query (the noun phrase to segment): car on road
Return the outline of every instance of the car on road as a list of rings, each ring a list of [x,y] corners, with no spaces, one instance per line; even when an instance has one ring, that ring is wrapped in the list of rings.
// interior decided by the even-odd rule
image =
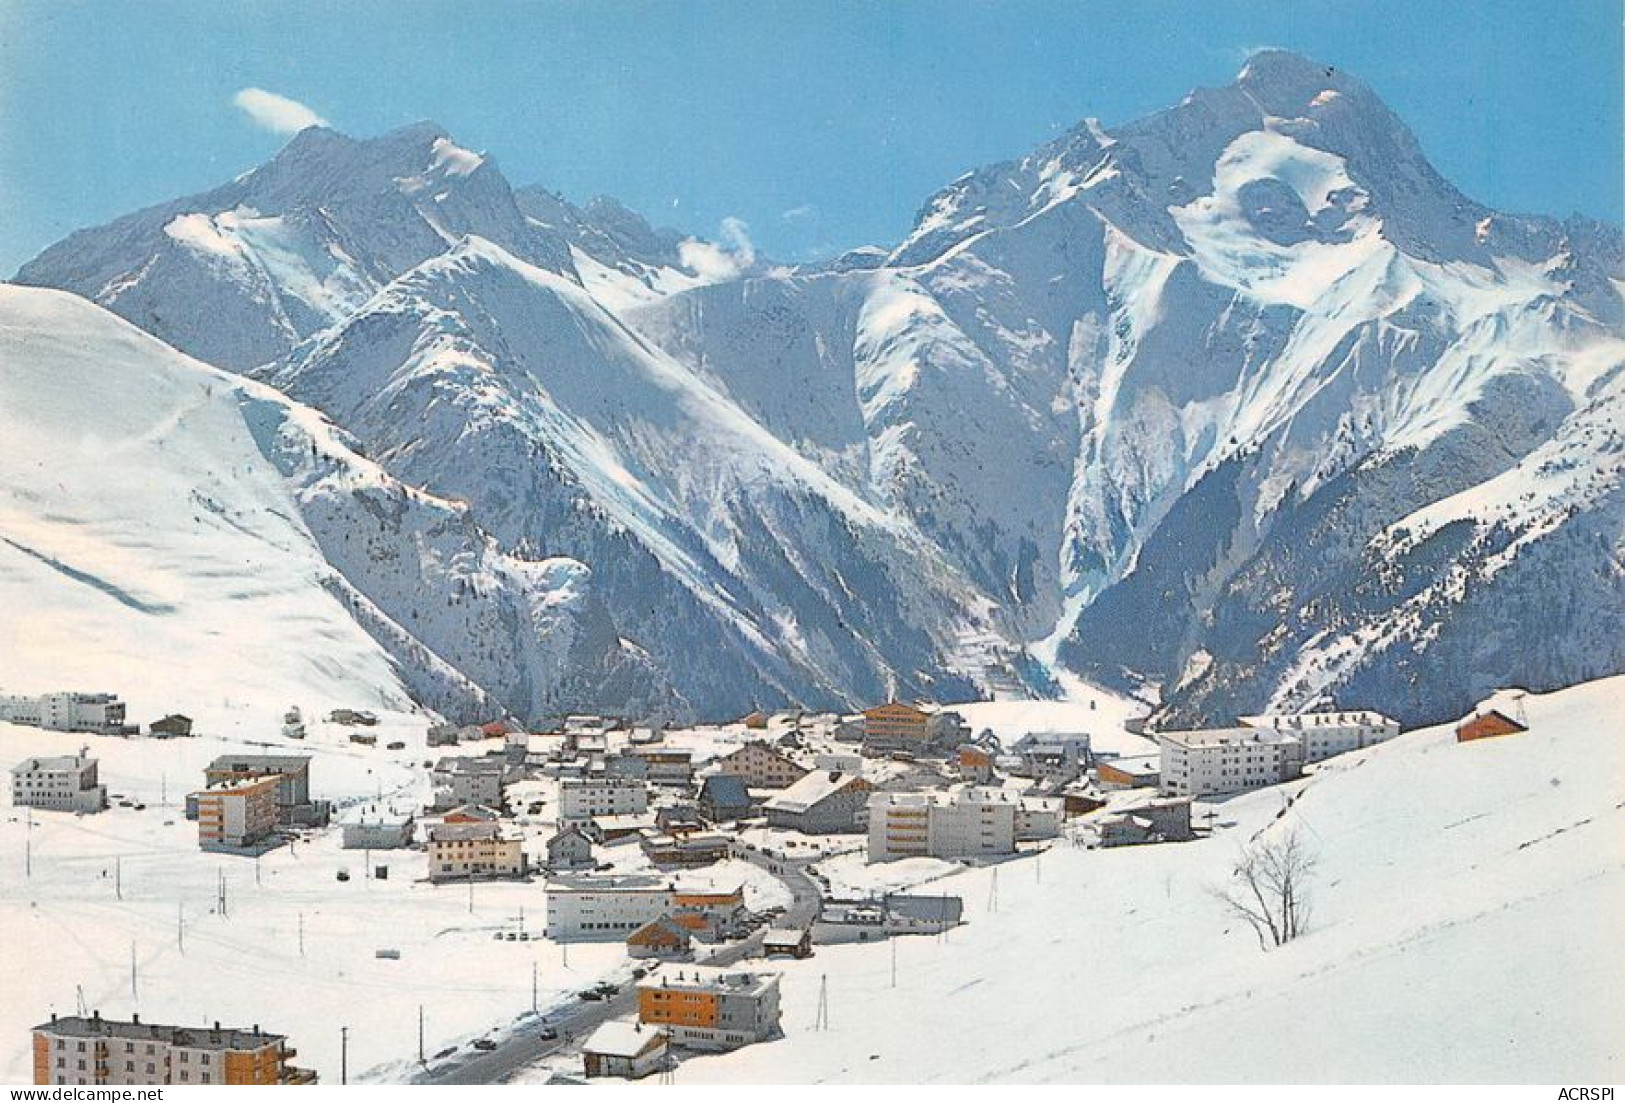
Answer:
[[[541,1040],[548,1041],[557,1040],[559,1036],[558,1032],[553,1026],[542,1026],[537,1033],[537,1037]]]
[[[604,994],[597,989],[586,989],[577,993],[578,998],[585,1001],[601,1001],[606,998]]]
[[[487,1038],[481,1038],[472,1043],[474,1049],[486,1052],[497,1050],[498,1045],[494,1040]]]

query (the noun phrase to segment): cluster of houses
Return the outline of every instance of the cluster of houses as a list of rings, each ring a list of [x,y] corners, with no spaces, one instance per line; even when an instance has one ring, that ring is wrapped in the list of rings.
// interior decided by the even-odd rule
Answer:
[[[779,974],[705,965],[705,948],[757,929],[739,882],[700,869],[746,853],[745,831],[759,831],[781,850],[798,837],[850,836],[871,863],[925,857],[967,862],[998,861],[1067,834],[1075,820],[1099,847],[1191,840],[1193,803],[1290,781],[1318,762],[1395,738],[1399,725],[1370,710],[1246,716],[1230,727],[1145,733],[1141,754],[1097,753],[1087,732],[1030,732],[1004,746],[991,732],[975,733],[955,711],[892,701],[849,716],[757,713],[743,719],[744,735],[711,732],[689,742],[596,717],[569,717],[554,731],[537,734],[508,722],[431,728],[428,743],[449,751],[429,764],[430,799],[407,810],[381,799],[353,805],[338,818],[344,848],[371,851],[421,846],[430,883],[546,877],[546,937],[559,942],[619,942],[642,967],[636,1017],[604,1023],[581,1049],[587,1075],[637,1077],[670,1067],[675,1049],[722,1050],[759,1041],[779,1030]],[[301,1083],[314,1077],[287,1064],[293,1053],[281,1035],[110,1022],[96,1017],[54,1020],[35,1029],[36,1079],[41,1083]],[[334,809],[310,793],[311,755],[230,753],[215,757],[185,804],[203,851],[260,854],[296,830],[327,826]],[[960,898],[907,892],[838,900],[825,893],[810,924],[761,934],[763,956],[807,956],[813,946],[939,933],[965,920]],[[90,814],[108,806],[96,760],[83,748],[76,754],[28,758],[12,770],[13,805]],[[0,718],[65,731],[128,735],[122,704],[109,694],[52,694],[37,698],[0,697]],[[1481,708],[1457,727],[1462,743],[1526,731],[1519,709]],[[177,715],[153,724],[154,735],[188,735],[192,722]],[[501,745],[483,753],[450,751],[467,742]],[[369,716],[341,710],[343,723],[368,727]]]

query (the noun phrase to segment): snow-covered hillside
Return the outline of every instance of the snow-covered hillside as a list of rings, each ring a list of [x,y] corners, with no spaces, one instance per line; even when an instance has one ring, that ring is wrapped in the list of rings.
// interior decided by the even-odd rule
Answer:
[[[658,692],[658,682],[624,643],[593,592],[590,570],[573,560],[526,560],[502,553],[462,506],[408,488],[356,453],[322,416],[265,387],[188,359],[98,307],[62,292],[0,286],[0,432],[9,443],[0,458],[0,683],[10,692],[93,687],[121,692],[139,721],[177,710],[221,727],[269,727],[287,704],[410,709],[415,701],[466,718],[498,711],[482,684],[539,710],[548,694],[598,693],[638,671],[636,693]]]
[[[184,349],[269,380],[338,421],[398,480],[467,504],[504,553],[573,559],[590,569],[603,610],[637,646],[624,653],[671,683],[639,696],[720,719],[750,705],[858,703],[894,691],[937,697],[1050,690],[1075,675],[1156,694],[1172,723],[1335,701],[1421,723],[1452,716],[1501,683],[1553,687],[1625,670],[1625,500],[1619,422],[1625,343],[1618,228],[1487,210],[1437,175],[1400,119],[1354,77],[1284,52],[1263,51],[1226,87],[1196,90],[1170,109],[1112,128],[1090,119],[1023,158],[970,171],[929,199],[903,242],[795,271],[656,229],[609,199],[578,206],[541,188],[510,189],[493,164],[427,124],[364,142],[307,130],[269,164],[222,188],[73,235],[24,268],[19,278],[81,292]],[[476,669],[446,657],[512,709],[536,707],[516,656]],[[582,708],[629,700],[624,677],[601,670],[607,691]]]
[[[938,881],[930,889],[962,895],[968,923],[945,937],[899,940],[895,988],[886,945],[821,947],[810,961],[774,961],[784,975],[784,1039],[683,1064],[677,1081],[990,1083],[995,1082],[1613,1082],[1625,1072],[1625,1018],[1613,996],[1625,982],[1625,960],[1617,952],[1617,919],[1625,902],[1625,677],[1522,700],[1529,734],[1459,745],[1448,727],[1410,732],[1391,743],[1329,761],[1301,782],[1220,803],[1211,839],[1100,851],[1068,847]],[[1244,842],[1301,830],[1316,858],[1308,934],[1267,953],[1213,896]],[[814,1030],[821,978],[827,977],[829,1030]]]
[[[759,702],[791,699],[819,705],[884,695],[890,687],[938,696],[967,689],[968,681],[948,682],[961,640],[991,631],[985,610],[992,606],[908,520],[882,510],[773,435],[702,379],[626,327],[580,287],[472,236],[394,282],[343,324],[304,345],[265,376],[284,391],[331,414],[366,443],[368,452],[405,480],[464,501],[504,546],[596,564],[595,575],[616,615],[687,700],[714,715],[740,715]]]

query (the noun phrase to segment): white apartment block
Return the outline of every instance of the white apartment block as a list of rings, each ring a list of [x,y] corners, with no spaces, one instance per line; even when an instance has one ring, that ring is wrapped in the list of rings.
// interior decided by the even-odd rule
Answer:
[[[561,778],[559,798],[559,819],[565,822],[581,822],[605,815],[622,815],[644,813],[648,807],[648,785],[641,779],[618,777],[599,778]]]
[[[869,808],[868,860],[885,861],[907,857],[928,856],[951,859],[1005,855],[1015,852],[1017,816],[1022,804],[1018,797],[998,789],[968,788],[951,792],[879,793],[871,797]]]
[[[1158,733],[1157,737],[1161,750],[1161,790],[1165,795],[1194,797],[1232,793],[1291,780],[1301,775],[1304,758],[1304,743],[1295,735],[1264,728],[1241,727]]]
[[[1051,798],[1025,798],[1017,805],[1014,824],[1015,840],[1020,841],[1031,841],[1055,838],[1060,836],[1064,817],[1062,801]]]
[[[546,890],[547,937],[557,940],[600,941],[619,941],[640,928],[676,910],[676,893],[669,883],[659,878],[630,876],[597,878],[561,879],[549,883]]]
[[[671,916],[692,933],[713,932],[731,924],[745,910],[743,886],[723,890],[712,887],[684,887],[658,877],[643,875],[563,877],[548,883],[546,894],[547,918],[546,935],[557,941],[618,941],[661,917]]]
[[[115,695],[105,693],[57,692],[34,696],[0,695],[0,720],[58,731],[98,734],[124,734],[126,707]]]
[[[1239,718],[1243,725],[1277,731],[1297,737],[1303,743],[1305,764],[1316,763],[1336,755],[1365,748],[1394,738],[1401,732],[1398,723],[1374,711],[1353,711],[1349,712],[1315,712],[1292,715],[1271,714]]]
[[[12,770],[12,801],[14,806],[80,813],[97,813],[107,808],[106,787],[98,781],[98,763],[82,749],[77,755],[26,759]]]

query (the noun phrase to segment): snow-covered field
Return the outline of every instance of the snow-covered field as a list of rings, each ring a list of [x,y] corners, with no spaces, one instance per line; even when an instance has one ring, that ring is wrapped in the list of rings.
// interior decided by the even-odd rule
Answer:
[[[816,864],[815,871],[824,878],[827,895],[834,898],[859,898],[909,890],[952,875],[962,868],[959,863],[928,857],[908,858],[890,862],[869,864],[861,837],[853,836],[859,840],[859,849],[825,859]]]
[[[1269,789],[1224,803],[1216,837],[1191,843],[1092,852],[1063,845],[1032,858],[935,882],[931,889],[962,894],[968,923],[945,937],[899,940],[897,987],[890,987],[890,950],[881,946],[823,947],[810,961],[775,963],[784,973],[784,1040],[684,1063],[677,1080],[780,1082],[1200,1081],[1207,1082],[1610,1082],[1625,1076],[1625,956],[1619,953],[1619,916],[1625,913],[1625,677],[1527,699],[1528,735],[1461,746],[1446,728],[1410,732],[1390,744],[1332,761],[1289,789],[1299,797],[1282,822],[1283,791]],[[1299,825],[1318,857],[1310,932],[1284,949],[1265,953],[1212,896],[1247,837]],[[829,1030],[813,1031],[821,975],[828,977]]]
[[[1037,732],[1089,733],[1094,752],[1123,756],[1154,754],[1158,749],[1154,741],[1139,737],[1123,729],[1125,722],[1148,712],[1147,706],[1132,699],[1092,685],[1073,675],[1063,678],[1064,700],[1001,700],[961,703],[946,706],[963,715],[975,735],[990,728],[1006,748],[1024,735]]]

